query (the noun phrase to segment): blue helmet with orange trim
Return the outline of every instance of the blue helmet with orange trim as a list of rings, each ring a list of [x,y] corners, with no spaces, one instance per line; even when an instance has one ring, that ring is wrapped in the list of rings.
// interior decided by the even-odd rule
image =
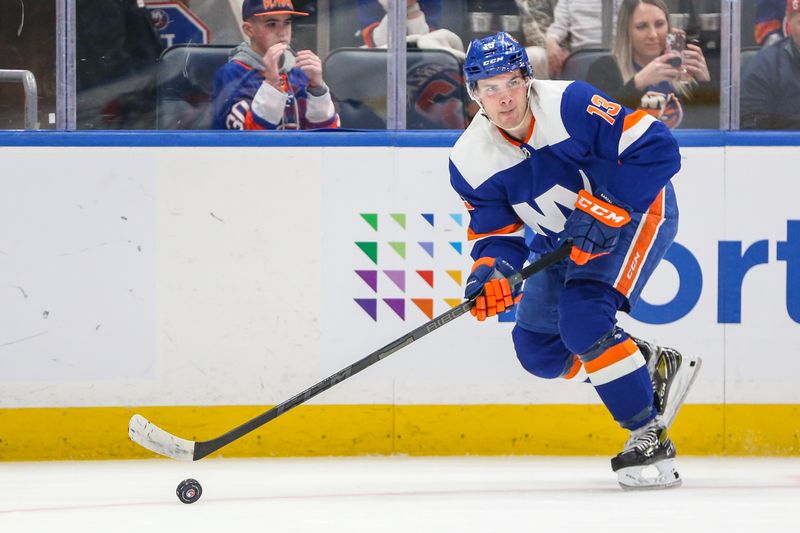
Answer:
[[[467,51],[463,70],[466,82],[468,86],[480,80],[501,74],[521,70],[524,76],[533,76],[533,71],[524,47],[510,35],[504,32],[500,32],[483,38],[472,40]]]

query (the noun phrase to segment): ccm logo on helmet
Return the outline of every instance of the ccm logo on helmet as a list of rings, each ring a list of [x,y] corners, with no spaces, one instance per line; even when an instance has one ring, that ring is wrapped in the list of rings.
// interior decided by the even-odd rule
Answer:
[[[589,194],[585,190],[581,190],[578,195],[578,198],[575,204],[576,208],[585,212],[609,226],[617,228],[622,226],[630,221],[630,215],[623,209],[598,199]]]
[[[484,66],[490,65],[501,61],[504,59],[501,57],[497,57],[485,61],[481,64]]]

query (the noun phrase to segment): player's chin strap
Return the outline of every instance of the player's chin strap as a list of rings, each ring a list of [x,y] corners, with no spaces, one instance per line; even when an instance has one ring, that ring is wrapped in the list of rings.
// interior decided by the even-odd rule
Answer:
[[[526,99],[526,109],[522,119],[518,124],[510,130],[515,130],[521,126],[527,120],[529,120],[528,113],[530,110],[530,98],[533,79],[529,77],[527,84]],[[478,104],[481,112],[489,122],[501,130],[508,131],[504,128],[493,121],[488,115],[483,107],[482,103],[478,97],[473,92],[469,86],[467,87],[469,96]]]

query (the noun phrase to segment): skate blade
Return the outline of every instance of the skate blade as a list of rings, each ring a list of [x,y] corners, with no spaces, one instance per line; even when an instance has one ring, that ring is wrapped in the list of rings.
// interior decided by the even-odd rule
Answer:
[[[677,414],[684,402],[688,393],[697,377],[703,360],[699,357],[693,358],[685,358],[670,390],[670,397],[667,398],[667,408],[661,417],[668,429],[671,426]]]
[[[649,465],[634,466],[623,468],[617,471],[619,485],[625,490],[635,491],[636,490],[657,490],[680,487],[682,480],[677,470],[674,459],[668,459]]]

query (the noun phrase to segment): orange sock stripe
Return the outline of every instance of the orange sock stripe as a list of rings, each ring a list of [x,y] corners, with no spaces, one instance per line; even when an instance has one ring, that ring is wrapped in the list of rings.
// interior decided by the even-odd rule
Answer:
[[[598,357],[584,364],[587,372],[591,374],[624,359],[639,350],[637,346],[630,337],[627,340],[611,347]]]
[[[571,368],[568,372],[563,378],[568,380],[574,378],[578,373],[583,365],[577,355],[574,358],[573,364]]]

